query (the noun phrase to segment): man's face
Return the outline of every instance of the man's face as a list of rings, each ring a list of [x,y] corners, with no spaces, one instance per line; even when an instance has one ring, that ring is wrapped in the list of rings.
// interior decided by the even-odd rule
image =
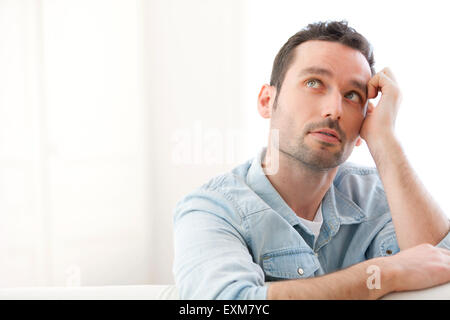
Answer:
[[[364,117],[364,108],[367,98],[367,91],[366,86],[371,77],[370,67],[366,59],[359,51],[335,42],[313,40],[304,42],[295,49],[295,58],[287,71],[275,105],[272,106],[271,129],[279,129],[279,151],[289,156],[316,170],[325,170],[336,167],[345,161],[350,155],[355,145],[360,143],[359,133]]]

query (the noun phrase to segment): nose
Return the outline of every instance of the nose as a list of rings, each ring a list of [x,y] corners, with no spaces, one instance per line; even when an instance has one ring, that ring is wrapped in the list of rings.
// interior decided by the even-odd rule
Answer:
[[[335,92],[331,93],[330,91],[330,93],[325,100],[324,98],[324,104],[322,110],[322,116],[325,118],[329,117],[333,120],[340,120],[340,119],[342,115],[342,98],[340,93],[339,92]]]

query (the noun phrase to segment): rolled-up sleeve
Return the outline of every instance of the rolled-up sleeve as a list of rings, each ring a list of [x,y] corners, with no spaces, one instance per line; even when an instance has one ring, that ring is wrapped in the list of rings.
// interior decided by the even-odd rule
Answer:
[[[238,216],[227,199],[216,192],[201,191],[184,199],[176,206],[174,218],[174,262],[173,271],[179,294],[181,299],[246,299],[259,300],[266,299],[267,293],[267,287],[264,282],[264,274],[260,266],[254,262],[246,244],[244,231]]]
[[[389,220],[380,230],[375,236],[372,241],[366,253],[366,258],[369,259],[385,256],[390,256],[400,252],[400,250],[397,239],[394,226],[392,220]]]
[[[367,252],[366,256],[368,259],[383,256],[389,256],[400,252],[400,250],[397,239],[393,222],[390,220],[380,231],[376,236],[372,242]],[[435,247],[445,248],[450,250],[450,231]]]
[[[448,232],[446,236],[436,245],[437,247],[444,248],[450,250],[450,232]]]

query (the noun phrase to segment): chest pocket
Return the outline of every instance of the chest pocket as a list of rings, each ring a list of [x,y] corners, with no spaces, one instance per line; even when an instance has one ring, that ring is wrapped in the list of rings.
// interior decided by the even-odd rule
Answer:
[[[317,258],[309,248],[293,248],[291,249],[284,249],[270,252],[263,255],[262,260],[263,269],[266,276],[265,281],[274,281],[279,280],[308,278],[314,275],[314,272],[321,267]]]

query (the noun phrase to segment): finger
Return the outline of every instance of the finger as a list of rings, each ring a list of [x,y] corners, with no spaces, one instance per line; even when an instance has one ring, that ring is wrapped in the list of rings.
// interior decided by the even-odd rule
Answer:
[[[378,96],[378,91],[380,91],[383,93],[383,88],[390,86],[396,87],[396,83],[387,75],[382,71],[380,71],[380,72],[370,79],[368,83],[368,99],[372,99]]]
[[[368,99],[372,99],[376,97],[377,97],[380,85],[379,83],[380,79],[380,75],[377,73],[370,79],[367,85],[368,87]]]
[[[364,107],[364,116],[366,117],[370,115],[373,111],[374,107],[372,103],[367,100],[366,105]]]
[[[446,249],[447,248],[443,248],[435,247],[440,250],[440,252],[450,257],[450,250]]]
[[[385,68],[383,68],[383,70],[381,72],[393,81],[396,82],[396,79],[391,69],[387,67]]]
[[[444,263],[447,264],[448,268],[449,266],[449,272],[450,270],[450,254],[445,254],[444,252],[444,255],[442,257]]]

